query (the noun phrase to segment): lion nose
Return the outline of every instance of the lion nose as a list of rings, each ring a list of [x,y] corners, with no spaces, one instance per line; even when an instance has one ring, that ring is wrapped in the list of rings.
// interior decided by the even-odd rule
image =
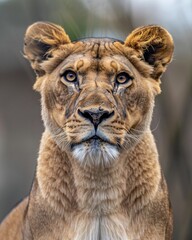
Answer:
[[[83,111],[79,109],[78,112],[78,114],[93,123],[94,127],[97,128],[97,127],[102,121],[107,119],[113,116],[114,115],[114,111],[109,112],[109,111],[97,109],[85,110]]]

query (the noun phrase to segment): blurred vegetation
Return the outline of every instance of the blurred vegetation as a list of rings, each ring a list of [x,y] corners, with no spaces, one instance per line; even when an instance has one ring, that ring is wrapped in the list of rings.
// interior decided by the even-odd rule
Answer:
[[[168,29],[173,36],[175,43],[175,54],[172,62],[162,80],[162,94],[157,97],[152,128],[158,145],[161,164],[167,180],[174,212],[174,240],[192,240],[192,129],[191,125],[192,121],[192,19],[192,2],[188,0],[179,1],[175,0],[168,1],[162,0],[155,1],[151,0],[142,1],[138,0],[105,0],[88,0],[53,0],[0,0],[0,27],[1,31],[0,42],[1,61],[0,68],[0,220],[7,214],[17,201],[28,194],[33,178],[41,133],[43,129],[40,117],[39,95],[32,91],[34,76],[28,64],[22,55],[23,35],[28,25],[36,21],[50,21],[62,25],[73,40],[88,36],[107,36],[124,40],[131,30],[138,26],[150,24],[159,24]]]

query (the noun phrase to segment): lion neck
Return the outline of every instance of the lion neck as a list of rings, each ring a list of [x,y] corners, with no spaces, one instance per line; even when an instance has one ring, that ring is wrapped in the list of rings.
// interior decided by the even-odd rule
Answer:
[[[45,132],[42,138],[37,169],[37,179],[42,196],[56,212],[65,216],[70,215],[75,212],[84,213],[90,216],[105,216],[123,212],[126,207],[127,215],[131,214],[146,205],[156,192],[160,176],[160,171],[159,166],[157,163],[158,159],[155,144],[152,136],[150,132],[146,133],[141,141],[132,149],[120,155],[120,159],[112,166],[108,168],[97,168],[85,167],[78,164],[78,162],[65,152],[61,151],[48,132]]]
[[[78,205],[81,211],[85,212],[90,215],[100,215],[113,214],[118,211],[120,211],[121,202],[123,199],[123,194],[126,189],[126,172],[123,167],[123,158],[120,163],[115,164],[112,166],[107,168],[99,167],[87,167],[89,166],[84,167],[79,165],[75,159],[73,162],[74,181],[77,191],[76,189],[78,200]]]

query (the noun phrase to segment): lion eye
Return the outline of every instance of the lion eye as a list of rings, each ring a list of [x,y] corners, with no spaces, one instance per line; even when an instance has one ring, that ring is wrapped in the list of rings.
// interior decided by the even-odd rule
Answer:
[[[116,83],[120,84],[124,84],[129,82],[129,81],[133,79],[133,77],[131,77],[128,73],[124,72],[120,73],[116,76]]]
[[[70,70],[65,71],[62,75],[62,76],[65,80],[69,82],[73,82],[77,81],[77,75],[74,71]]]

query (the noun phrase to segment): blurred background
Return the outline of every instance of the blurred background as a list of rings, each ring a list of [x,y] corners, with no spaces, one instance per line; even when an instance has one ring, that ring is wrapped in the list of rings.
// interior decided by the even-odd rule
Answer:
[[[40,140],[43,129],[40,113],[40,96],[32,90],[35,76],[26,60],[22,57],[23,39],[24,33],[28,25],[38,20],[50,21],[62,25],[72,40],[83,37],[100,36],[106,36],[124,40],[130,31],[139,26],[150,24],[159,24],[166,28],[173,36],[175,43],[175,52],[173,61],[168,68],[162,79],[162,94],[157,97],[152,126],[159,151],[161,164],[167,180],[174,212],[174,240],[192,240],[192,110],[192,0],[144,0],[61,0],[0,0],[0,109],[0,222],[13,207],[16,203],[29,193],[33,179]]]

